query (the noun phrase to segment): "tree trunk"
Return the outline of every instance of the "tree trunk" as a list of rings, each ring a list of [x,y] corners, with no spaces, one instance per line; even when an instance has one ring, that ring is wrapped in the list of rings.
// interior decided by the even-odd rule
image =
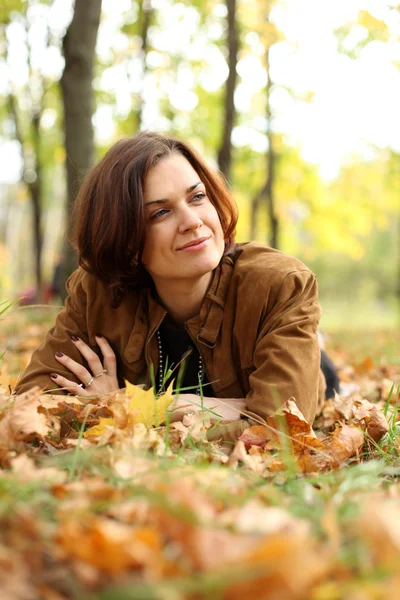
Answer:
[[[218,162],[219,168],[229,182],[231,172],[232,152],[232,146],[231,137],[235,119],[234,91],[236,87],[237,73],[236,69],[237,65],[238,45],[238,36],[236,14],[236,0],[226,0],[228,14],[227,17],[228,27],[227,36],[228,58],[229,73],[226,83],[225,91],[224,114],[224,127],[221,144],[218,154]]]
[[[269,242],[271,247],[275,248],[279,248],[279,222],[276,215],[274,190],[275,178],[275,155],[274,140],[272,130],[272,116],[270,104],[270,100],[272,84],[270,76],[270,47],[268,47],[266,54],[267,83],[266,90],[266,109],[267,129],[268,149],[266,170],[267,176],[265,187],[265,196],[267,207],[268,221],[270,234],[270,238]]]
[[[279,248],[279,244],[280,224],[276,214],[275,205],[274,187],[275,179],[275,169],[276,155],[274,147],[274,140],[272,130],[272,114],[270,104],[270,99],[272,84],[270,76],[270,71],[269,56],[270,44],[266,51],[266,69],[267,73],[266,100],[267,140],[268,138],[268,151],[266,157],[266,179],[262,188],[252,201],[251,212],[251,220],[250,233],[251,239],[255,239],[256,235],[256,227],[257,223],[258,209],[262,202],[265,201],[267,211],[269,238],[269,245],[274,248]]]
[[[140,8],[140,32],[142,43],[141,51],[142,59],[142,85],[143,84],[147,72],[147,63],[148,41],[148,33],[152,18],[153,13],[152,0],[142,0]],[[143,95],[143,85],[141,87],[141,88],[137,113],[137,131],[140,131],[143,118],[143,108],[144,104]]]
[[[64,290],[65,280],[77,266],[77,259],[75,251],[69,241],[74,227],[73,216],[73,208],[76,195],[82,178],[93,164],[94,160],[94,134],[92,122],[94,103],[92,84],[96,43],[101,11],[101,0],[75,0],[74,14],[63,41],[63,50],[65,61],[65,65],[61,81],[61,86],[64,110],[64,126],[66,157],[67,191],[67,237],[63,254],[63,265],[60,284],[60,289]]]
[[[251,201],[251,211],[250,220],[251,218],[250,227],[250,240],[256,240],[257,224],[258,212],[261,205],[266,192],[265,191],[265,185]]]
[[[33,214],[33,226],[35,253],[35,268],[37,291],[37,300],[41,296],[42,288],[42,279],[41,260],[43,241],[43,237],[41,228],[42,216],[41,212],[42,204],[42,166],[40,160],[40,125],[41,111],[36,111],[32,117],[33,140],[33,144],[36,161],[35,169],[36,173],[36,179],[28,185],[32,202]]]
[[[35,301],[40,300],[42,289],[42,280],[41,259],[43,240],[41,228],[42,214],[42,166],[40,162],[40,122],[42,111],[42,106],[32,110],[31,118],[33,157],[31,166],[27,158],[26,143],[22,129],[18,112],[17,104],[17,100],[12,91],[11,91],[8,97],[8,107],[14,123],[15,131],[15,136],[21,147],[21,156],[22,162],[21,175],[21,179],[25,184],[27,188],[31,203],[33,216],[33,247],[35,271],[36,296]],[[31,181],[34,173],[35,179]]]

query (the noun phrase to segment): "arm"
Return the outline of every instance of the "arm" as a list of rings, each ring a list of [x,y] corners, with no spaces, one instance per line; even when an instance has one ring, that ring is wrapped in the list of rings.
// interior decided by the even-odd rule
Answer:
[[[211,422],[219,422],[223,423],[240,420],[242,413],[245,409],[245,400],[236,398],[222,399],[211,397],[201,397],[195,394],[178,394],[173,404],[171,411],[171,422],[182,420],[185,414],[204,411],[210,418]]]
[[[310,423],[314,420],[318,402],[320,374],[320,350],[317,335],[317,329],[320,317],[320,309],[318,301],[318,288],[315,276],[309,271],[305,269],[295,271],[287,275],[280,286],[270,310],[263,315],[253,354],[254,370],[249,377],[251,391],[246,395],[246,408],[265,419],[291,397],[294,397],[299,408]]]
[[[79,363],[85,364],[83,357],[72,341],[70,336],[75,335],[88,344],[86,317],[87,293],[85,282],[85,273],[79,269],[71,275],[66,284],[68,295],[64,308],[57,317],[55,325],[47,334],[44,341],[34,353],[28,366],[17,383],[14,393],[22,393],[37,385],[45,390],[52,390],[66,394],[66,390],[59,390],[57,385],[50,377],[51,373],[57,373],[65,376],[77,383],[82,383],[73,374],[56,359],[55,353],[60,352],[70,357]]]

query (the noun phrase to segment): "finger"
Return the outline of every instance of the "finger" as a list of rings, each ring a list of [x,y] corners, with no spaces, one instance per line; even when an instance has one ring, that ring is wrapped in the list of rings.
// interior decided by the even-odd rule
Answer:
[[[86,360],[87,361],[91,371],[95,375],[100,374],[103,370],[103,366],[101,361],[97,354],[84,342],[79,338],[71,334],[71,339],[75,346]]]
[[[107,370],[107,374],[112,377],[116,377],[117,371],[117,365],[116,356],[113,350],[107,340],[102,336],[97,333],[95,337],[103,355],[104,368]]]
[[[64,366],[76,376],[83,384],[87,384],[90,379],[91,379],[92,375],[84,366],[67,356],[60,352],[56,352],[55,355],[56,360]]]
[[[59,386],[64,389],[65,389],[75,395],[85,396],[89,394],[82,388],[83,384],[79,384],[71,381],[64,377],[53,372],[50,376],[52,380]]]

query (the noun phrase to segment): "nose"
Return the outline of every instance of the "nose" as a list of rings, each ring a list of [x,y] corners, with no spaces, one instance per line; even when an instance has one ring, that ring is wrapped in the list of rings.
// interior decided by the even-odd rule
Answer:
[[[196,230],[202,226],[203,222],[198,215],[196,211],[191,206],[185,205],[182,209],[180,213],[179,228],[179,232],[182,233],[189,230]]]

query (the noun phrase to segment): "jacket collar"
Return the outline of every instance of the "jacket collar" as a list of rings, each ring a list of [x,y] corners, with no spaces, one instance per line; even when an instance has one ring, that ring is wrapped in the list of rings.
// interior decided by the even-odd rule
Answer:
[[[215,270],[211,284],[202,304],[199,314],[188,321],[187,325],[192,335],[195,335],[198,342],[212,348],[216,345],[217,338],[221,325],[223,317],[225,304],[233,269],[234,262],[231,257],[225,256]]]
[[[199,314],[188,321],[187,326],[192,336],[200,343],[212,348],[216,345],[216,341],[222,322],[225,303],[233,270],[234,260],[229,256],[224,256],[214,272],[210,287],[203,301]],[[138,361],[141,357],[146,342],[156,331],[166,315],[166,309],[159,304],[152,294],[150,288],[139,291],[140,295],[133,327],[124,355],[130,361]]]

